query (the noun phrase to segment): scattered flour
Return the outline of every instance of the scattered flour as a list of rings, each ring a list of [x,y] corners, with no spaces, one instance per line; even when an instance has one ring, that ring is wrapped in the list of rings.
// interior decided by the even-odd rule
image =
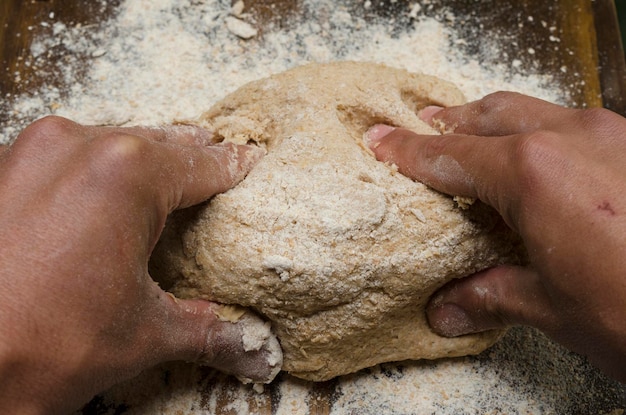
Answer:
[[[282,374],[260,394],[230,378],[206,368],[178,363],[170,363],[148,371],[137,379],[115,387],[96,399],[79,414],[165,415],[192,414],[222,414],[245,415],[260,414],[289,415],[324,414],[343,415],[416,414],[522,414],[526,415],[537,414],[623,414],[623,387],[595,373],[582,358],[565,351],[534,330],[525,328],[516,328],[509,331],[503,340],[488,351],[478,356],[436,361],[407,362],[382,365],[324,383],[313,384]]]
[[[35,119],[51,113],[89,124],[135,125],[140,124],[164,124],[177,120],[194,118],[224,96],[245,83],[309,62],[326,62],[336,60],[359,60],[372,61],[441,77],[455,83],[471,101],[497,90],[512,90],[560,102],[567,102],[566,89],[545,87],[553,83],[552,75],[522,74],[511,70],[508,64],[481,65],[482,58],[459,53],[455,46],[463,41],[450,27],[449,20],[420,17],[415,5],[401,12],[406,16],[415,15],[416,19],[408,20],[408,29],[402,30],[382,19],[367,20],[349,11],[347,5],[356,1],[304,0],[301,5],[307,17],[283,29],[266,24],[262,33],[248,40],[241,39],[238,30],[244,30],[246,38],[251,32],[241,28],[228,31],[227,24],[235,18],[245,25],[256,25],[254,19],[242,10],[239,2],[233,7],[225,0],[126,0],[119,7],[116,18],[97,26],[68,25],[59,21],[46,22],[45,33],[31,45],[32,66],[37,67],[42,78],[53,78],[59,82],[45,84],[41,89],[22,96],[6,97],[4,105],[11,118],[0,126],[0,143],[12,140],[22,128]],[[46,62],[54,58],[65,63],[61,68],[46,69]]]
[[[532,73],[534,51],[523,52],[509,63],[496,61],[501,46],[490,39],[484,39],[477,54],[463,52],[467,43],[460,31],[451,29],[461,20],[445,9],[437,18],[426,17],[433,8],[433,0],[407,1],[396,19],[376,18],[374,11],[380,1],[306,0],[295,2],[302,12],[284,20],[262,21],[238,2],[233,8],[229,0],[123,0],[111,20],[87,27],[62,21],[52,14],[42,22],[27,62],[46,83],[33,90],[19,72],[12,74],[26,92],[20,95],[4,95],[1,106],[0,143],[11,142],[28,123],[47,114],[62,115],[83,123],[124,125],[161,124],[193,118],[244,83],[309,62],[344,60],[367,60],[438,76],[457,84],[471,101],[497,90],[513,90],[564,104],[571,104],[568,91],[576,85],[560,85],[551,74]],[[531,329],[514,329],[495,347],[477,357],[431,362],[416,362],[381,366],[323,384],[311,384],[282,375],[261,394],[209,369],[176,363],[149,370],[138,379],[119,386],[92,401],[81,413],[96,414],[279,414],[418,414],[505,413],[510,414],[567,413],[623,413],[624,390],[594,372],[584,360],[570,354]],[[107,0],[93,0],[104,8]],[[558,46],[558,34],[555,29],[553,42]]]

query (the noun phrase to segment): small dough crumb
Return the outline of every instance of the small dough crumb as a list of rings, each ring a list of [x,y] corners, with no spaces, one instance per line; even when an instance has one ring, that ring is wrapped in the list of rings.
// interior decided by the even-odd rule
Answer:
[[[234,323],[238,322],[241,318],[246,312],[247,310],[241,306],[235,305],[224,305],[213,311],[220,321],[224,321]]]
[[[241,0],[237,0],[233,5],[230,12],[233,16],[240,18],[242,17],[243,11],[245,7],[245,2]]]
[[[243,39],[248,39],[252,38],[256,36],[258,32],[252,25],[236,17],[232,16],[228,16],[226,19],[226,26],[229,31],[233,34]]]
[[[454,196],[453,200],[457,203],[458,207],[465,210],[467,209],[476,202],[476,199],[471,197],[458,196]]]

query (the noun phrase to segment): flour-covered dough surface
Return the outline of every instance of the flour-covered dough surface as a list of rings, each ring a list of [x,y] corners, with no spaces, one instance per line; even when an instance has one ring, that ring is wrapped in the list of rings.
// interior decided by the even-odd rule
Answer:
[[[379,122],[435,134],[416,114],[427,105],[449,106],[464,103],[463,95],[452,85],[435,78],[375,64],[346,62],[327,64],[312,64],[245,85],[205,113],[199,123],[215,131],[217,139],[242,143],[253,141],[267,148],[267,155],[238,187],[213,198],[209,204],[179,213],[171,220],[152,258],[151,273],[179,297],[196,297],[249,307],[271,322],[285,352],[283,369],[300,378],[321,381],[383,362],[476,354],[498,339],[501,332],[490,332],[453,339],[443,338],[433,333],[426,322],[424,308],[431,294],[448,281],[503,262],[518,262],[519,243],[491,210],[478,202],[464,211],[453,200],[403,176],[374,158],[361,142],[364,132]]]

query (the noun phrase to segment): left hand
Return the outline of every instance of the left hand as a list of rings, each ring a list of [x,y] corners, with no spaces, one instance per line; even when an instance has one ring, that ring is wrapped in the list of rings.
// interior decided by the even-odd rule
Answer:
[[[275,369],[268,360],[268,350],[245,352],[241,325],[219,321],[214,312],[218,305],[200,300],[179,300],[161,290],[148,274],[148,260],[170,211],[198,203],[235,185],[261,157],[262,150],[250,146],[208,145],[209,133],[198,128],[172,127],[159,129],[86,127],[62,118],[49,117],[36,122],[24,130],[13,145],[0,149],[0,350],[0,413],[63,413],[77,408],[95,394],[160,362],[172,360],[196,361],[258,381],[268,381]],[[251,317],[258,325],[261,319]]]

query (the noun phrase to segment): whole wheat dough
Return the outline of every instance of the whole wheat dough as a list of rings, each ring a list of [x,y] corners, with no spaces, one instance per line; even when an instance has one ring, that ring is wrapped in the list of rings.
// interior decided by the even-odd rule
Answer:
[[[171,221],[152,259],[152,274],[180,297],[196,297],[249,307],[271,321],[284,351],[284,369],[300,378],[321,381],[383,362],[476,354],[500,338],[500,331],[451,339],[434,334],[426,323],[424,308],[431,293],[448,281],[503,262],[517,262],[517,241],[491,210],[477,203],[464,211],[453,200],[399,174],[392,167],[379,162],[362,143],[363,133],[377,123],[385,123],[427,133],[434,133],[416,114],[427,105],[447,106],[464,103],[463,95],[451,84],[435,78],[374,64],[348,62],[328,64],[313,64],[245,85],[206,112],[199,123],[215,131],[217,139],[242,143],[253,141],[267,148],[267,154],[242,183],[199,208],[187,210]]]

